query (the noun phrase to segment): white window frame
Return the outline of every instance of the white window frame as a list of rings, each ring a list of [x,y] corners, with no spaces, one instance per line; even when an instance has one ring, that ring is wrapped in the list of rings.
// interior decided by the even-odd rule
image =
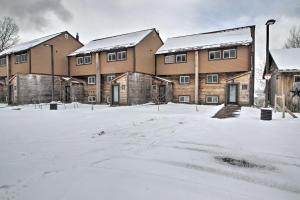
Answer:
[[[217,74],[207,74],[206,79],[206,83],[211,84],[218,84],[219,82],[219,75]],[[217,81],[214,81],[214,77],[217,77]],[[213,77],[210,79],[213,81],[209,81],[209,77]]]
[[[88,96],[88,102],[92,103],[96,102],[96,96]]]
[[[116,60],[118,61],[122,61],[127,59],[127,51],[118,51],[116,54]],[[121,55],[120,59],[119,56],[119,55]]]
[[[213,51],[209,51],[209,60],[219,60],[222,59],[222,51],[220,50],[215,50]],[[219,52],[220,57],[218,58],[216,58],[215,54],[216,56],[216,52]],[[212,59],[211,59],[210,55],[213,54],[214,54],[214,58]]]
[[[86,64],[91,64],[92,62],[92,56],[90,55],[86,55],[88,56],[84,56],[83,59],[83,63]],[[89,58],[89,62],[86,62],[86,58]]]
[[[108,53],[107,54],[107,61],[110,62],[116,61],[116,56],[117,58],[116,53],[117,52],[110,52]],[[114,56],[114,59],[112,59],[112,56]]]
[[[227,50],[223,50],[223,59],[232,59],[236,58],[237,53],[235,52],[237,52],[236,49],[225,49]],[[225,53],[228,52],[228,57],[225,57]],[[233,53],[230,51],[234,51],[234,56],[230,54]]]
[[[96,83],[96,76],[89,76],[88,79],[88,85],[95,85]]]
[[[179,95],[178,98],[178,102],[181,103],[190,103],[190,96],[186,95]]]
[[[83,56],[79,56],[81,57],[76,57],[76,65],[83,65],[84,64],[84,60]],[[81,62],[78,61],[81,60]]]
[[[190,76],[180,76],[179,79],[179,83],[182,84],[190,84],[191,80]]]
[[[16,62],[14,63],[18,64],[27,62],[27,53],[23,53],[25,54],[18,54],[15,56],[15,60]]]
[[[300,81],[298,82],[296,82],[296,77],[299,77],[300,79],[300,75],[294,75],[294,83],[300,83]]]
[[[107,82],[111,82],[114,78],[115,79],[116,76],[114,75],[108,75],[106,78]]]
[[[176,54],[176,58],[175,59],[176,63],[183,63],[187,62],[187,54]],[[179,59],[180,57],[180,61]],[[184,61],[183,59],[184,57]]]
[[[152,86],[152,91],[153,91],[157,92],[157,85],[155,84],[153,85]]]
[[[218,104],[219,102],[219,97],[215,95],[210,95],[206,96],[206,103],[209,104]],[[210,97],[212,101],[210,103],[208,100]]]
[[[171,55],[165,55],[164,60],[165,64],[171,64],[175,63],[175,55],[173,54]]]
[[[2,57],[4,58],[0,58],[0,66],[5,66],[6,64],[6,57]]]

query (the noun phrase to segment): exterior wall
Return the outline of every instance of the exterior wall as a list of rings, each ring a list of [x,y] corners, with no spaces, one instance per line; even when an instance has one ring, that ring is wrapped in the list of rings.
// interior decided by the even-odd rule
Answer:
[[[116,80],[114,84],[118,84],[119,86],[119,93],[120,105],[128,105],[128,91],[127,93],[128,87],[128,81],[127,83],[128,76],[126,75]],[[110,89],[110,93],[112,92]],[[111,90],[111,87],[110,88]]]
[[[7,88],[5,84],[0,83],[0,102],[6,102],[7,91],[6,87]]]
[[[185,63],[179,63],[169,64],[165,64],[164,59],[165,55],[156,55],[157,69],[156,69],[158,77],[159,76],[166,75],[170,75],[189,74],[194,74],[195,72],[195,53],[192,51],[188,52],[187,53],[187,62]]]
[[[199,73],[211,73],[232,72],[243,72],[251,70],[250,65],[250,56],[249,58],[250,52],[250,47],[248,46],[241,46],[237,47],[237,58],[235,59],[209,60],[208,58],[209,58],[208,54],[209,50],[203,50],[199,51]]]
[[[0,68],[0,77],[6,77],[7,73],[7,70],[6,65],[1,65]]]
[[[129,105],[133,105],[147,103],[151,101],[151,87],[152,77],[149,75],[138,73],[130,73],[128,76],[128,101]]]
[[[50,40],[31,49],[31,72],[37,74],[51,74],[51,52],[50,47],[45,47],[44,44],[48,44],[53,45],[54,51],[54,74],[56,75],[63,76],[67,76],[68,74],[68,60],[67,55],[72,52],[81,47],[82,46],[78,41],[68,34],[68,35],[67,39],[64,34],[62,34]]]
[[[9,59],[10,71],[10,75],[12,75],[12,76],[16,74],[17,73],[21,73],[28,74],[29,72],[29,54],[27,51],[27,62],[17,64],[16,61],[16,56],[13,54],[11,55]],[[6,71],[5,74],[6,76]]]
[[[96,73],[96,54],[92,54],[92,63],[87,65],[81,65],[77,66],[76,62],[76,58],[75,56],[69,57],[70,67],[70,75],[73,76],[80,76],[95,75]]]
[[[155,74],[155,53],[163,44],[156,31],[152,31],[150,34],[135,47],[136,61],[136,72],[139,72],[149,74]]]
[[[227,83],[233,82],[234,83],[238,83],[238,99],[239,105],[249,105],[250,103],[250,90],[251,74],[249,73],[242,76],[240,76],[232,80],[233,81],[228,81]],[[247,89],[243,89],[243,85],[247,85]]]

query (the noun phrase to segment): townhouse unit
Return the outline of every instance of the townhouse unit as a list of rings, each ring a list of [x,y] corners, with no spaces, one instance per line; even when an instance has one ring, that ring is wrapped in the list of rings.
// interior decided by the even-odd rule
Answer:
[[[160,47],[156,53],[156,75],[162,78],[169,80],[173,82],[173,102],[204,104],[219,104],[223,103],[228,104],[249,105],[253,105],[254,87],[254,66],[255,44],[255,26],[242,27],[184,36],[169,38],[162,47]]]
[[[129,105],[143,103],[149,100],[152,77],[155,73],[155,52],[161,47],[163,43],[158,33],[155,29],[148,29],[135,32],[93,40],[84,46],[69,54],[69,66],[70,76],[72,77],[87,82],[84,88],[84,97],[79,100],[83,102],[96,103],[108,103],[120,105]],[[121,84],[118,81],[118,77],[124,77]]]
[[[61,84],[60,77],[67,76],[69,75],[68,66],[68,54],[83,46],[79,41],[78,34],[75,39],[71,34],[66,31],[50,35],[30,41],[18,44],[1,52],[0,53],[0,97],[2,101],[8,101],[10,103],[22,104],[23,103],[33,103],[33,101],[47,102],[51,101],[51,82],[52,68],[55,78],[55,84],[56,88],[55,90],[56,100],[60,100],[60,94],[61,92],[59,86]]]

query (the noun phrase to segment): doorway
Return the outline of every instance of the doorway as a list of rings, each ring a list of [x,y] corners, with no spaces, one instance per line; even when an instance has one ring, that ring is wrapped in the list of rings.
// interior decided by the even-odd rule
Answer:
[[[119,85],[112,85],[112,105],[119,105],[119,98],[120,100],[119,96],[120,94]]]
[[[160,85],[159,88],[159,96],[160,102],[165,103],[166,101],[166,86],[164,85]]]
[[[238,104],[238,84],[228,84],[228,98],[227,100],[228,104]]]

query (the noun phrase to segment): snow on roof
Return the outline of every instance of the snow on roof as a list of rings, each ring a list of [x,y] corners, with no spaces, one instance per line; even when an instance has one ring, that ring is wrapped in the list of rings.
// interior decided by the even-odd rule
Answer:
[[[202,33],[184,36],[178,37],[168,38],[164,45],[157,50],[156,54],[161,54],[173,52],[192,50],[214,48],[225,46],[238,45],[248,45],[252,42],[251,31],[250,27],[240,27],[242,28],[231,29],[220,31],[206,33]]]
[[[299,71],[300,69],[300,48],[290,48],[288,49],[284,49],[270,50],[271,55],[278,68],[279,71]]]
[[[156,79],[166,82],[172,83],[173,82],[167,79],[162,78],[157,76],[155,76]]]
[[[68,56],[72,56],[80,54],[85,54],[95,52],[104,51],[114,49],[122,48],[126,48],[135,46],[149,34],[155,29],[149,29],[145,30],[119,35],[113,36],[99,39],[93,40],[84,46],[78,49]]]
[[[15,53],[22,51],[28,50],[29,49],[40,44],[49,40],[56,37],[62,33],[64,32],[59,32],[61,33],[58,33],[50,35],[40,38],[36,39],[26,42],[18,44],[15,45],[1,52],[0,51],[0,56]]]

